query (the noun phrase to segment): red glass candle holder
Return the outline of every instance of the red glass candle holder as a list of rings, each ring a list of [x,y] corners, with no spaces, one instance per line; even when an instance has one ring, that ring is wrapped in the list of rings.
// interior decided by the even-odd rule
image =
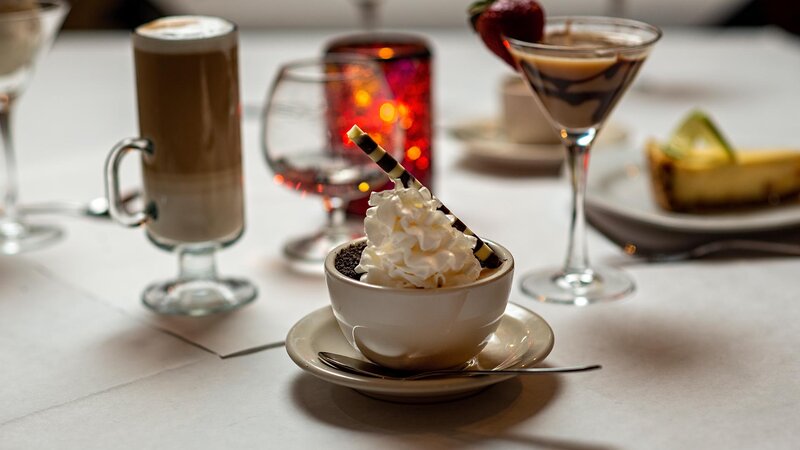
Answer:
[[[432,119],[431,64],[432,54],[426,40],[414,35],[391,33],[366,33],[337,38],[329,42],[325,50],[326,54],[352,53],[369,56],[379,63],[383,69],[388,83],[395,97],[396,104],[394,111],[386,111],[385,114],[395,114],[405,133],[403,144],[404,156],[402,163],[422,184],[432,189],[433,176],[433,132]],[[363,215],[368,207],[366,198],[352,202],[348,207],[348,212]],[[380,189],[391,188],[391,183],[387,183]],[[350,117],[342,117],[342,121],[348,121]],[[361,126],[368,132],[368,128]]]

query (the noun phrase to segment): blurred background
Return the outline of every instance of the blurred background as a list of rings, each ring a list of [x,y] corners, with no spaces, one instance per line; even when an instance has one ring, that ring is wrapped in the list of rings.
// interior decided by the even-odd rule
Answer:
[[[420,27],[466,27],[466,9],[472,0],[193,0],[70,0],[73,6],[64,28],[74,29],[131,29],[140,24],[163,15],[180,14],[205,14],[225,17],[245,28],[284,28],[315,27],[353,29],[359,26],[359,4],[376,5],[380,25],[387,28]],[[800,1],[792,0],[539,0],[549,15],[573,14],[622,16],[641,20],[661,26],[756,26],[775,25],[800,36]]]

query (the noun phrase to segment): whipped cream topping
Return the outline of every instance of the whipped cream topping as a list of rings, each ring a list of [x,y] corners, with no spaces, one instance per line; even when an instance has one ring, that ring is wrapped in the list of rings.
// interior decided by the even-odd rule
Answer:
[[[430,288],[457,286],[475,281],[480,275],[481,267],[472,250],[476,242],[475,238],[464,234],[452,227],[450,218],[437,209],[440,205],[427,188],[404,188],[398,185],[393,189],[371,194],[364,224],[367,237],[367,246],[362,253],[359,265],[354,270],[362,274],[361,281],[380,286]]]

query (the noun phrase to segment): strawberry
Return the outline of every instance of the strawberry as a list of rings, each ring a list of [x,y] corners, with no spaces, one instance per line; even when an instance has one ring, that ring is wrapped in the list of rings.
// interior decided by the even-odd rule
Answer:
[[[516,70],[516,66],[512,57],[504,44],[502,36],[509,37],[529,42],[537,42],[543,37],[544,19],[544,11],[538,2],[534,0],[478,0],[471,5],[468,10],[473,28],[478,32],[484,43],[489,49]]]

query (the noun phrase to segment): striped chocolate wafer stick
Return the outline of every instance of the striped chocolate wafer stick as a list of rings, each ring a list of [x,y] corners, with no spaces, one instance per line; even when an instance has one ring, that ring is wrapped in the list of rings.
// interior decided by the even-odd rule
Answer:
[[[413,187],[418,190],[424,186],[399,163],[367,134],[355,124],[348,132],[347,136],[394,181],[398,181],[406,188]],[[439,210],[445,214],[452,215],[454,219],[452,226],[466,235],[475,237],[477,242],[472,251],[483,267],[494,268],[498,267],[503,263],[495,252],[444,205],[440,203]]]

